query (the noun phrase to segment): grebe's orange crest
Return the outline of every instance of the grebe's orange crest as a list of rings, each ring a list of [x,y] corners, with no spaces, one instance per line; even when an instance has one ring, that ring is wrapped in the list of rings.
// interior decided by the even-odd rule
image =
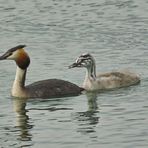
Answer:
[[[20,68],[25,69],[29,66],[30,62],[30,59],[28,55],[24,50],[22,47],[21,49],[17,50],[17,51],[16,55],[15,60],[17,64]]]
[[[30,62],[30,59],[28,55],[23,48],[26,46],[24,45],[19,45],[10,49],[4,54],[0,57],[0,60],[15,60],[17,65],[21,68],[24,69],[25,69],[29,66]]]

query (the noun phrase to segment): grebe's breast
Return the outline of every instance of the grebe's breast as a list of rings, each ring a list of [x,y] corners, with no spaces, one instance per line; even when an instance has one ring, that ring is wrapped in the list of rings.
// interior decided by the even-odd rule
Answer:
[[[46,79],[48,80],[44,80],[36,82],[26,86],[26,90],[29,96],[33,98],[46,98],[57,97],[72,96],[76,96],[81,94],[81,93],[84,89],[70,82],[62,80],[56,79]]]

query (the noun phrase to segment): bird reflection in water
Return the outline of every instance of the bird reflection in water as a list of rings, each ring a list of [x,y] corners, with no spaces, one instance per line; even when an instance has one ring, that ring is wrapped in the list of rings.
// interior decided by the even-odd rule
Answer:
[[[29,116],[27,115],[26,102],[28,100],[24,99],[16,98],[12,98],[13,102],[13,108],[16,114],[16,128],[19,129],[20,132],[18,140],[19,139],[21,141],[31,141],[32,137],[31,132],[30,134],[30,129],[34,128],[32,127],[34,126],[30,124],[29,120]]]
[[[77,122],[78,126],[78,127],[77,131],[83,134],[89,133],[93,133],[95,132],[95,128],[96,126],[99,122],[99,118],[98,114],[99,112],[98,108],[99,110],[97,103],[97,93],[86,93],[87,98],[88,102],[88,107],[87,111],[82,112],[78,112],[74,113],[73,117],[75,122]]]

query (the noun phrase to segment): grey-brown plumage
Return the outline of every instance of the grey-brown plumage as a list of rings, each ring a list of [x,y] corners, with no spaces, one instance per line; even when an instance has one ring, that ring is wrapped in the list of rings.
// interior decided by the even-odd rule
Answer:
[[[96,67],[95,60],[92,55],[88,54],[83,54],[77,58],[75,63],[73,63],[70,67],[70,68],[77,67],[85,67],[86,69],[86,74],[85,79],[83,84],[83,88],[88,91],[106,90],[111,89],[124,87],[129,86],[136,84],[138,84],[140,81],[140,76],[128,70],[117,71],[96,75]]]

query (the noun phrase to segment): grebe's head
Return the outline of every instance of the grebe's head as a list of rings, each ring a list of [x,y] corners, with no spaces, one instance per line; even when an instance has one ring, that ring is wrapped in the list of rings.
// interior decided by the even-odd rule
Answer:
[[[88,53],[84,54],[83,54],[78,57],[75,62],[74,64],[73,62],[73,64],[69,66],[69,68],[80,67],[84,67],[89,68],[93,66],[95,66],[95,61],[93,57],[91,57],[93,56]]]
[[[1,56],[0,55],[0,60],[14,60],[18,66],[22,69],[26,69],[29,65],[30,63],[30,59],[28,55],[23,48],[27,46],[24,45],[19,45],[10,49],[5,53]]]

